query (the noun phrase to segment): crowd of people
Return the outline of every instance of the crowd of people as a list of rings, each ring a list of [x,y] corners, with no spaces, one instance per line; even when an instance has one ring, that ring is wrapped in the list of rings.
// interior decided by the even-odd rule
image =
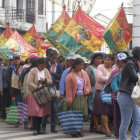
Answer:
[[[140,125],[140,109],[133,101],[131,97],[132,92],[135,85],[138,80],[137,74],[140,68],[140,47],[135,47],[132,51],[132,56],[127,51],[123,51],[117,54],[107,54],[100,52],[95,52],[90,56],[89,60],[78,55],[71,53],[66,59],[62,58],[56,50],[49,48],[46,52],[46,58],[41,58],[35,54],[31,54],[28,59],[24,62],[21,61],[20,56],[16,55],[8,58],[8,64],[3,63],[3,58],[4,57],[0,56],[0,110],[2,121],[5,122],[6,118],[6,108],[11,106],[12,101],[16,103],[25,101],[27,103],[29,120],[28,122],[24,122],[24,129],[33,129],[33,135],[46,134],[46,127],[49,115],[51,119],[50,125],[51,124],[50,128],[52,133],[57,133],[56,127],[57,123],[57,107],[58,101],[65,99],[65,103],[63,107],[62,106],[62,111],[73,110],[78,110],[82,111],[83,115],[84,121],[90,120],[89,132],[101,134],[111,137],[111,131],[113,130],[115,136],[121,140],[127,140],[127,131],[131,124],[131,140],[138,140],[138,136]],[[50,102],[43,105],[39,105],[33,95],[33,91],[42,86],[45,83],[53,84],[56,88],[58,94],[59,93],[57,98],[53,98]],[[103,90],[105,94],[111,94],[111,103],[105,103],[102,98],[101,93]],[[83,130],[79,132],[75,132],[71,137],[80,137],[84,136]],[[58,97],[61,100],[57,100]]]

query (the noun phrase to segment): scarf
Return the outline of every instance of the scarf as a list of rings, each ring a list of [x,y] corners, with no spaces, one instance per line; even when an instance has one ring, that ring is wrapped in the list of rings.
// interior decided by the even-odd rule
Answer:
[[[120,75],[122,70],[118,68],[115,69],[111,72],[110,76],[105,85],[104,91],[107,93],[113,92],[112,91],[111,86],[110,85],[112,80],[119,75]]]

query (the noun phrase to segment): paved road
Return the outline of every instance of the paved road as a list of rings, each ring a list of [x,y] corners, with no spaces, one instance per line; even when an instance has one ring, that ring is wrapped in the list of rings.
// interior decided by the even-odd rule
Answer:
[[[32,135],[32,131],[28,130],[25,130],[22,125],[17,128],[13,127],[15,126],[8,125],[5,123],[1,122],[1,119],[0,121],[0,140],[74,140],[72,139],[81,140],[116,140],[113,136],[110,138],[108,138],[103,135],[98,135],[93,133],[89,133],[88,130],[89,126],[89,122],[84,123],[84,129],[85,135],[84,137],[76,138],[72,138],[71,136],[63,134],[61,130],[60,126],[57,127],[58,133],[54,134],[50,133],[49,129],[50,129],[49,125],[47,129],[48,130],[47,134],[43,135],[39,135],[35,136]]]

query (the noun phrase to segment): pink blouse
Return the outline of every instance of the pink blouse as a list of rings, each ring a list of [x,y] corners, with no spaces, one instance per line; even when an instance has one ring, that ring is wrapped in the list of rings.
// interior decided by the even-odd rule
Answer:
[[[77,93],[75,94],[80,95],[84,95],[84,78],[83,77],[81,78],[79,77],[75,74],[77,81]]]
[[[98,66],[96,72],[96,85],[95,86],[96,90],[100,90],[100,89],[104,88],[104,86],[110,75],[109,76],[106,72],[106,69],[104,65],[105,64],[102,64]]]

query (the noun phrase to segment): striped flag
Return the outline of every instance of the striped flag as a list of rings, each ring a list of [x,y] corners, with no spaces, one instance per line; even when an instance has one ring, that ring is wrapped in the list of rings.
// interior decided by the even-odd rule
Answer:
[[[36,39],[40,38],[38,35],[36,30],[34,24],[33,25],[29,30],[29,31],[26,32],[23,36],[24,40],[25,40],[31,44],[32,42],[33,44],[32,40],[34,39]],[[36,44],[34,44],[34,47],[36,47]]]
[[[38,34],[36,30],[34,25],[29,29],[30,30],[26,32],[23,37],[24,39],[25,40],[37,50],[37,54],[40,56],[44,56],[44,55],[46,51],[50,46],[51,45],[47,44],[44,42],[42,40]]]
[[[56,21],[51,27],[48,31],[44,36],[44,38],[48,40],[51,45],[55,46],[56,44],[55,45],[56,41],[55,43],[56,40],[64,30],[65,28],[68,24],[70,20],[70,18],[66,11],[64,9],[62,13],[60,16]]]
[[[98,23],[91,18],[84,12],[79,8],[72,18],[67,26],[63,32],[60,36],[57,41],[59,45],[58,44],[57,48],[61,53],[64,57],[67,57],[69,53],[73,53],[78,54],[82,56],[87,57],[94,52],[100,48],[103,42],[103,40],[102,36],[104,32],[105,29]]]
[[[7,53],[8,55],[10,51],[14,52],[14,54],[17,54],[24,60],[29,57],[30,54],[33,53],[37,53],[36,49],[34,48],[25,41],[20,34],[16,31],[14,31],[12,35],[10,37],[0,48],[2,51],[7,50],[8,50]],[[8,57],[5,53],[4,55],[7,57]]]
[[[105,41],[111,52],[111,53],[115,53],[123,51],[122,50],[127,48],[132,38],[132,34],[131,29],[128,23],[123,7],[122,6],[110,24],[105,31],[103,35],[103,37]]]
[[[2,46],[9,38],[13,32],[10,28],[8,23],[7,27],[0,37],[0,46]]]

